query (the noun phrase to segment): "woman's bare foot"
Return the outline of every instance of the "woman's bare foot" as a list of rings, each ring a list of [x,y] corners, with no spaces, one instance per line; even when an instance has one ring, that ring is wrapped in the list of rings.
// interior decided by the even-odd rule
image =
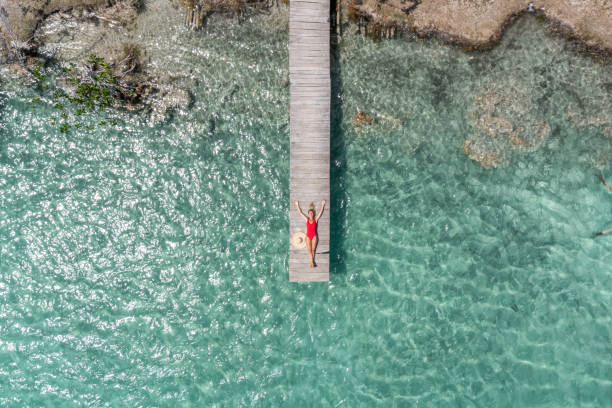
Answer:
[[[313,268],[314,266],[313,262],[310,263],[310,268]]]

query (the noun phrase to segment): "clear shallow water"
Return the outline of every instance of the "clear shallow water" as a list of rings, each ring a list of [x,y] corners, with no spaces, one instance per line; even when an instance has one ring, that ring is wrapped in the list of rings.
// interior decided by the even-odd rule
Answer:
[[[0,405],[17,406],[517,406],[605,406],[612,400],[610,238],[590,239],[592,233],[612,226],[612,197],[592,174],[599,169],[612,180],[609,89],[611,71],[569,51],[531,19],[520,20],[493,52],[472,55],[428,41],[376,43],[348,35],[339,50],[340,64],[335,76],[342,98],[336,105],[332,155],[334,259],[331,284],[294,285],[287,282],[288,142],[287,34],[269,31],[269,21],[262,19],[227,32],[224,21],[211,24],[205,34],[180,33],[188,38],[182,48],[161,36],[153,53],[174,62],[194,91],[194,106],[153,127],[147,117],[113,112],[119,125],[63,134],[48,122],[54,110],[45,104],[32,111],[29,101],[36,92],[5,80],[0,98]],[[538,149],[523,149],[481,136],[469,118],[473,99],[492,82],[505,84],[530,103],[534,118],[550,124],[550,133]],[[486,170],[465,155],[461,146],[470,138],[481,141],[504,158],[501,168]],[[351,116],[360,108],[377,118],[373,126],[355,130]],[[567,109],[573,106],[588,123],[572,118]],[[107,116],[88,118],[92,125]]]

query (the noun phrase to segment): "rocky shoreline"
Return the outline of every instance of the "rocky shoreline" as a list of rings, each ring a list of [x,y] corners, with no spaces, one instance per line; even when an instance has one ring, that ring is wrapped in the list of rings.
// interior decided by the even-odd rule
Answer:
[[[489,49],[499,42],[506,28],[518,17],[529,12],[552,23],[555,30],[580,44],[582,49],[608,57],[612,56],[612,2],[599,0],[537,0],[532,2],[523,0],[393,0],[338,0],[337,8],[339,15],[338,22],[356,21],[361,32],[376,36],[389,37],[404,33],[411,33],[423,37],[436,37],[469,50],[480,50]],[[25,56],[39,56],[38,50],[43,46],[45,39],[39,32],[47,19],[59,16],[65,20],[90,20],[108,25],[110,29],[119,25],[129,31],[144,7],[142,0],[50,0],[43,2],[35,0],[0,0],[0,63],[23,61]],[[243,13],[245,3],[254,9],[270,8],[274,2],[270,1],[239,2],[231,0],[164,0],[175,8],[184,8],[185,23],[192,28],[200,28],[204,18],[215,11],[237,14]]]
[[[399,33],[413,33],[422,37],[436,36],[447,42],[462,46],[468,49],[489,49],[499,42],[506,28],[518,17],[527,12],[532,12],[536,15],[551,22],[557,30],[569,38],[580,41],[587,50],[600,52],[608,56],[612,55],[612,2],[599,0],[478,0],[467,1],[463,0],[340,0],[341,22],[350,19],[362,23],[363,30],[370,34],[383,36],[393,36]],[[67,18],[82,19],[93,19],[113,25],[128,27],[133,24],[143,7],[143,0],[50,0],[43,2],[35,0],[0,0],[0,42],[2,59],[6,61],[16,53],[35,54],[38,47],[42,45],[37,32],[46,18],[58,13]],[[185,12],[190,25],[197,29],[205,16],[215,11],[230,13],[241,13],[239,2],[228,0],[166,0],[175,7],[183,7],[192,12]],[[258,9],[269,7],[274,3],[267,1],[246,3]]]
[[[361,23],[366,33],[378,36],[393,36],[399,33],[412,33],[422,37],[436,36],[446,42],[462,46],[468,49],[490,49],[498,43],[506,29],[515,19],[525,13],[531,13],[543,19],[550,21],[555,29],[570,39],[579,40],[584,50],[600,53],[609,57],[612,53],[612,3],[599,0],[540,0],[536,1],[514,0],[475,0],[467,2],[463,0],[343,0],[343,8],[350,18]]]

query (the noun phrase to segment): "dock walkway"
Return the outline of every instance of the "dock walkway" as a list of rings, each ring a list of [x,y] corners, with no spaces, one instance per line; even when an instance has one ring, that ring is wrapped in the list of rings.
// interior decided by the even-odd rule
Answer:
[[[309,258],[306,248],[297,249],[290,246],[289,253],[289,281],[297,282],[329,281],[330,207],[330,96],[331,89],[330,68],[330,0],[290,0],[289,47],[290,99],[290,236],[297,231],[306,231],[306,226],[295,207],[294,200],[299,200],[302,210],[306,213],[309,203],[314,202],[318,212],[323,198],[328,202],[319,223],[318,230],[319,242],[316,253],[317,268],[309,268]]]

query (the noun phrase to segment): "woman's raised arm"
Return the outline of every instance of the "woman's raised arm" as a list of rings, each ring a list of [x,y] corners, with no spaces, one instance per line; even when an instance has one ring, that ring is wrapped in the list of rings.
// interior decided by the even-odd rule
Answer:
[[[306,221],[307,221],[307,217],[306,216],[301,209],[299,204],[298,200],[295,200],[294,202],[296,205],[298,211],[302,218]]]
[[[326,202],[325,198],[322,202],[321,208],[318,214],[316,215],[315,219],[318,223],[319,219],[323,213]]]

